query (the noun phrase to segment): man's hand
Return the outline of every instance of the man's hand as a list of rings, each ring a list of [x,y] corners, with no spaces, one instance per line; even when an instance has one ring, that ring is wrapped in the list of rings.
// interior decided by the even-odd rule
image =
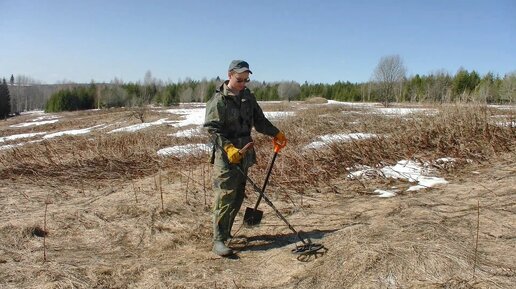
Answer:
[[[286,145],[287,141],[285,134],[283,132],[279,131],[276,135],[273,140],[274,142],[275,143],[283,147]]]
[[[227,154],[228,159],[231,164],[239,164],[242,158],[242,154],[240,153],[238,148],[236,148],[233,144],[229,144],[225,146],[224,149]]]

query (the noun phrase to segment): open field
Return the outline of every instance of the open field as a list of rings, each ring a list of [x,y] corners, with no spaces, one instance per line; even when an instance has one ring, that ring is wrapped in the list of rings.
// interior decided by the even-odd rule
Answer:
[[[202,104],[185,104],[175,108],[150,108],[140,111],[145,123],[140,121],[130,109],[99,110],[53,114],[31,113],[0,122],[0,288],[515,288],[516,278],[516,108],[466,104],[383,108],[376,104],[323,103],[311,102],[263,103],[262,107],[274,124],[286,132],[289,142],[278,158],[267,191],[273,202],[295,227],[329,250],[323,255],[301,263],[291,252],[297,239],[263,202],[260,208],[266,212],[260,227],[248,228],[241,226],[242,215],[237,216],[230,246],[240,251],[237,259],[220,258],[211,252],[211,206],[213,195],[210,184],[211,173],[208,138],[199,127],[204,115]],[[259,162],[250,172],[251,178],[261,183],[273,150],[268,137],[254,135]],[[244,207],[253,206],[256,196],[249,185]]]

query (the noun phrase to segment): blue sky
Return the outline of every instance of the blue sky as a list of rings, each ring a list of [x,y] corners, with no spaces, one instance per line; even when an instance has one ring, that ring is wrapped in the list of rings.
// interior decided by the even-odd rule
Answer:
[[[77,82],[107,82],[116,77],[126,82],[143,80],[145,72],[150,70],[155,78],[176,82],[187,77],[197,80],[204,78],[225,77],[231,59],[245,59],[250,63],[254,79],[262,81],[294,80],[299,82],[332,83],[339,81],[363,82],[369,80],[381,57],[396,54],[402,56],[408,75],[425,74],[443,70],[453,75],[461,67],[484,74],[490,72],[501,75],[516,71],[516,0],[474,1],[433,0],[425,1],[324,1],[282,0],[270,1],[137,1],[19,0],[0,0],[0,77],[23,74],[45,83],[67,80]]]

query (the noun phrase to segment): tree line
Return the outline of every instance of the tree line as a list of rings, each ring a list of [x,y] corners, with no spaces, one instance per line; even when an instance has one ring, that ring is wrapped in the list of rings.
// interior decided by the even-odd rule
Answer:
[[[490,73],[481,76],[475,70],[471,71],[461,68],[453,76],[443,71],[422,75],[406,76],[406,70],[400,57],[395,55],[381,58],[369,82],[355,83],[339,81],[332,84],[322,83],[298,83],[294,81],[270,82],[251,81],[248,85],[258,100],[303,100],[313,97],[320,97],[331,100],[346,101],[383,102],[386,106],[391,102],[434,102],[477,101],[488,103],[513,103],[516,99],[516,72],[501,76]],[[162,106],[169,106],[187,102],[205,102],[211,97],[223,80],[219,78],[198,80],[186,79],[175,83],[158,80],[148,71],[145,75],[143,82],[125,82],[116,78],[108,83],[98,83],[92,82],[88,84],[62,83],[51,85],[40,84],[25,76],[11,77],[9,82],[3,81],[0,97],[1,113],[6,114],[36,109],[44,109],[48,111],[78,110],[80,109],[141,106],[152,104]]]

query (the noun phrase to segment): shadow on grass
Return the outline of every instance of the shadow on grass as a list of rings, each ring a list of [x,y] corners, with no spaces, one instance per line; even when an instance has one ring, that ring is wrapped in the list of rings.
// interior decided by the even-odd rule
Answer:
[[[279,248],[295,244],[300,244],[302,243],[299,237],[293,233],[288,234],[281,234],[269,235],[271,234],[253,236],[249,237],[241,236],[234,238],[229,244],[231,248],[237,251],[264,251],[272,249]],[[337,229],[332,230],[313,230],[308,232],[300,231],[299,236],[307,243],[309,238],[315,244],[317,239],[322,239],[326,234],[335,232]]]

